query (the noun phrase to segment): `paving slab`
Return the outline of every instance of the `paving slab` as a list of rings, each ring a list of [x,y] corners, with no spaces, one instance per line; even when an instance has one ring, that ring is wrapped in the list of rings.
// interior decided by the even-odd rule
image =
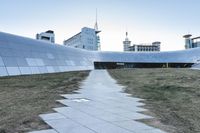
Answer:
[[[48,130],[43,130],[30,132],[28,133],[59,133],[55,131],[56,130],[50,129]]]
[[[92,129],[98,133],[135,133],[133,132],[132,132],[126,129],[122,128],[118,126],[116,126],[110,123],[102,123],[98,124],[92,124],[87,126]]]
[[[139,113],[142,111],[146,111],[148,110],[141,107],[145,105],[143,102],[142,103],[143,99],[131,97],[131,95],[123,92],[123,86],[118,85],[114,79],[112,79],[106,70],[95,70],[90,72],[90,74],[85,81],[82,82],[80,88],[76,94],[60,94],[64,99],[56,101],[62,103],[63,107],[56,108],[52,109],[57,112],[53,113],[39,115],[47,124],[51,126],[54,130],[46,130],[53,133],[55,132],[62,133],[165,133],[164,131],[160,130],[135,120],[144,119],[150,119],[154,117]]]
[[[75,122],[70,119],[55,119],[57,120],[52,120],[44,121],[48,124],[58,132],[61,133],[81,133],[79,132],[84,133],[96,133],[90,129],[87,128],[83,126],[78,123]]]
[[[43,114],[39,115],[42,119],[46,121],[47,120],[51,120],[60,119],[67,118],[65,116],[59,113],[51,113],[49,114]]]
[[[124,121],[112,122],[115,124],[119,126],[120,127],[130,130],[134,132],[139,132],[142,131],[140,132],[144,131],[156,129],[154,128],[149,126],[142,123],[135,121],[132,120],[128,121]]]

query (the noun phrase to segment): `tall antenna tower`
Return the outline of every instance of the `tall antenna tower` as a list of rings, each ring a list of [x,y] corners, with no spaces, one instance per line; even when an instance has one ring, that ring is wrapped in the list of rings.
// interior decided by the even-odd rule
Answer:
[[[95,26],[94,27],[95,31],[98,31],[98,26],[97,19],[98,15],[97,17],[98,13],[97,15],[97,8],[96,11],[96,17]]]

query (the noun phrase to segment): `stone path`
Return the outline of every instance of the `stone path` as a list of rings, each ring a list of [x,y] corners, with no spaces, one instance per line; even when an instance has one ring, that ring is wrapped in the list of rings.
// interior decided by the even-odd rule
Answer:
[[[106,70],[93,70],[90,74],[88,78],[82,83],[81,88],[78,92],[78,94],[70,94],[62,95],[65,99],[57,101],[67,106],[58,108],[54,108],[55,113],[39,115],[46,123],[52,127],[52,129],[32,132],[30,133],[165,133],[165,132],[155,128],[136,121],[134,120],[143,119],[151,119],[152,117],[137,112],[141,111],[145,111],[146,110],[138,106],[145,105],[139,101],[143,99],[134,98],[125,93],[122,93],[122,86],[117,85],[115,80],[110,77]]]

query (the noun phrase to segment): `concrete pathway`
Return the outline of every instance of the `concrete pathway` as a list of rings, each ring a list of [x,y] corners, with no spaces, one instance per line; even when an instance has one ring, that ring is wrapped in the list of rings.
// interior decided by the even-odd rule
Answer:
[[[137,112],[141,111],[145,111],[146,110],[138,106],[145,105],[139,101],[143,99],[134,98],[125,93],[123,93],[122,86],[117,85],[115,80],[110,77],[106,70],[95,70],[90,73],[88,78],[82,83],[81,88],[78,92],[78,94],[70,94],[62,95],[65,99],[57,101],[67,106],[59,108],[54,108],[55,113],[39,115],[46,123],[52,127],[52,129],[32,132],[30,133],[164,133],[163,131],[136,121],[134,120],[143,119],[151,119],[152,117]]]

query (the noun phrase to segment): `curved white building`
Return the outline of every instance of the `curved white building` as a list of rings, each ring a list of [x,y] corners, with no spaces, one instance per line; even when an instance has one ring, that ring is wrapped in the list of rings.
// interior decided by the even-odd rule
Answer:
[[[108,52],[90,51],[79,49],[67,47],[59,45],[53,45],[53,44],[32,39],[9,34],[0,32],[0,76],[18,75],[33,74],[50,73],[70,71],[85,70],[91,70],[97,68],[109,68],[132,67],[190,67],[200,61],[200,48],[197,48],[179,51],[167,52],[141,53],[123,52]]]

